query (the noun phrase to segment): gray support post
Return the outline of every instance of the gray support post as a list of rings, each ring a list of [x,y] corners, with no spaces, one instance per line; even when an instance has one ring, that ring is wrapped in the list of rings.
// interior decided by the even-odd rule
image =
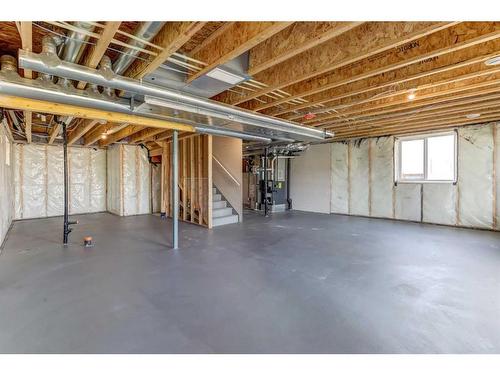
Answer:
[[[173,248],[178,250],[178,212],[179,202],[178,179],[178,131],[174,130],[173,134],[172,143],[172,150],[171,165],[173,173],[172,174],[172,210],[173,228],[172,226],[173,234]]]

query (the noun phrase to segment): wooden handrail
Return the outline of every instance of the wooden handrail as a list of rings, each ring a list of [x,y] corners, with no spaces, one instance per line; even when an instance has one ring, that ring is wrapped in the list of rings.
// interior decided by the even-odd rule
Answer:
[[[240,186],[240,183],[229,171],[213,154],[212,157],[226,173],[237,185],[238,186]]]

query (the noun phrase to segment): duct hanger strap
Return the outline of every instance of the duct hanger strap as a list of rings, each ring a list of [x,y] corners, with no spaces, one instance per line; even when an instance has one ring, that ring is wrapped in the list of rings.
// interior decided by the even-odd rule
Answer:
[[[126,91],[178,103],[186,106],[192,111],[202,110],[209,111],[215,116],[224,116],[231,121],[244,123],[254,126],[282,131],[299,136],[322,140],[332,135],[322,130],[259,114],[203,98],[125,77],[72,63],[62,61],[56,56],[46,56],[48,53],[37,54],[29,51],[19,50],[19,63],[22,68],[71,79],[78,81],[83,81],[114,89]]]

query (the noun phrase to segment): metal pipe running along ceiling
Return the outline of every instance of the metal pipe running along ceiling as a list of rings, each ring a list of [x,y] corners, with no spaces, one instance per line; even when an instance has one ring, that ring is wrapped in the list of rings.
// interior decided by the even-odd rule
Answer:
[[[0,94],[65,104],[107,111],[132,115],[138,115],[149,118],[162,119],[160,116],[144,113],[138,113],[133,111],[130,107],[130,101],[126,99],[122,99],[97,92],[91,86],[86,90],[80,90],[54,83],[45,79],[27,79],[20,76],[17,71],[16,60],[11,56],[5,55],[1,57],[0,82]],[[239,138],[244,140],[264,142],[271,142],[270,138],[212,126],[194,125],[197,132],[204,134],[208,134]]]
[[[98,69],[91,68],[63,61],[56,54],[49,52],[43,52],[39,54],[19,49],[19,64],[21,68],[70,79],[77,81],[82,81],[105,87],[135,93],[146,97],[162,99],[154,103],[161,106],[173,108],[181,106],[183,111],[198,114],[202,113],[220,119],[285,133],[291,138],[302,140],[321,140],[333,137],[333,133],[324,130],[306,126],[240,109],[208,99],[192,95],[117,75],[111,69],[106,67]],[[202,124],[208,128],[212,124]]]

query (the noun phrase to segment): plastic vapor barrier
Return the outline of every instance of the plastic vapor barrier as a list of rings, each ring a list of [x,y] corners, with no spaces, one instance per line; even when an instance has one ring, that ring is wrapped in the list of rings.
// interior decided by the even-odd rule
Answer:
[[[371,165],[370,181],[369,184],[371,188],[371,215],[377,217],[393,218],[393,190],[394,186],[393,165],[393,153],[394,137],[385,137],[383,138],[371,139],[371,153],[370,157]]]
[[[334,213],[349,214],[349,194],[348,171],[348,165],[347,161],[348,155],[348,143],[332,143],[331,148],[332,146],[331,185],[331,212]]]
[[[64,205],[63,154],[62,145],[14,144],[14,153],[15,170],[14,177],[15,201],[15,219],[37,218],[63,215]],[[69,210],[70,214],[88,213],[106,211],[106,151],[88,148],[68,147],[69,193]]]
[[[121,216],[125,216],[151,213],[151,170],[149,161],[147,155],[147,150],[139,146],[125,145],[117,145],[108,148],[108,192],[107,203],[108,211]]]
[[[496,158],[495,163],[496,167],[495,171],[496,183],[496,229],[500,229],[500,123],[495,124],[496,128],[495,133],[496,133],[495,142],[495,150]]]
[[[457,225],[456,219],[457,217],[456,211],[457,195],[456,197],[457,189],[455,184],[441,183],[434,184],[428,183],[423,185],[423,221],[425,222],[450,225]]]
[[[152,181],[152,205],[153,213],[157,213],[161,211],[161,164],[157,165],[151,165]]]
[[[121,162],[120,164],[122,147],[119,145],[113,145],[108,148],[107,153],[107,209],[108,211],[117,215],[122,215],[121,184]]]
[[[368,140],[332,143],[331,148],[330,180],[331,196],[330,209],[332,213],[349,214],[365,216],[393,218],[403,220],[478,228],[500,229],[500,123],[487,123],[489,124],[458,127],[458,179],[456,184],[451,182],[435,183],[394,183],[394,137],[372,138]],[[311,169],[322,169],[322,164],[315,166],[314,161],[321,160],[327,154],[326,150],[315,148],[314,158],[305,152],[294,160],[292,199],[301,198],[300,210],[320,212],[321,200],[316,192],[327,185],[315,176]],[[315,192],[310,191],[310,180],[315,180]],[[301,195],[308,196],[308,200],[302,200]]]
[[[459,224],[467,226],[478,227],[486,227],[491,228],[493,223],[493,147],[492,126],[483,126],[465,127],[459,129],[459,143],[458,176],[460,208],[459,213]]]
[[[350,185],[350,202],[349,204],[350,214],[368,216],[369,214],[369,168],[368,145],[368,141],[367,139],[350,143]]]
[[[90,149],[90,164],[89,162],[90,170],[90,204],[91,212],[106,211],[106,177],[107,173],[106,168],[106,150],[95,150]]]
[[[395,188],[395,218],[397,219],[415,221],[421,221],[421,184],[398,184]]]
[[[62,147],[47,147],[47,166],[61,166],[57,168],[53,167],[47,168],[47,211],[46,216],[53,216],[62,215],[64,208],[64,188],[63,159],[63,151]]]
[[[21,174],[21,185],[19,186],[21,201],[20,217],[16,217],[16,219],[47,217],[46,209],[47,203],[47,171],[46,146],[40,145],[16,145],[16,148],[20,148],[20,158],[19,163]]]
[[[13,184],[12,165],[13,167],[12,158],[12,144],[10,141],[4,128],[4,123],[0,123],[0,128],[0,247],[3,242],[11,224],[14,210],[13,207]]]
[[[146,150],[141,147],[133,146],[123,145],[123,176],[124,198],[124,216],[151,213],[150,200],[150,168]]]

